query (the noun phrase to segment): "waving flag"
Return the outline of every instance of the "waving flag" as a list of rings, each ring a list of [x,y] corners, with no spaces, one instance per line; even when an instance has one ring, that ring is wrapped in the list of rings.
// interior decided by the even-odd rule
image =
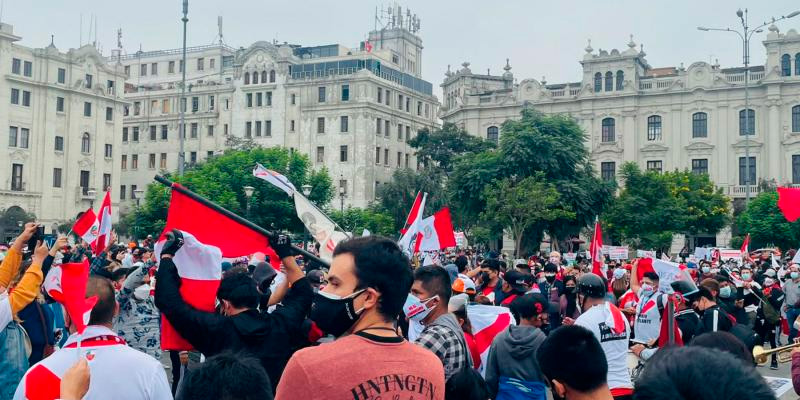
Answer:
[[[48,273],[43,285],[46,292],[56,301],[64,306],[72,322],[75,326],[79,334],[82,334],[89,322],[91,310],[97,302],[97,296],[93,296],[89,298],[85,297],[89,274],[89,265],[88,260],[84,258],[83,262],[79,263],[69,263],[53,267]]]
[[[740,250],[743,256],[747,258],[749,258],[750,253],[749,250],[750,234],[748,233],[745,238]]]
[[[83,240],[91,245],[94,250],[99,232],[99,222],[94,211],[90,208],[80,216],[72,227],[72,231],[80,236]]]
[[[422,234],[421,240],[417,240],[416,251],[434,251],[456,246],[456,241],[450,214],[449,209],[445,207],[431,216],[421,221],[419,230]]]
[[[419,191],[416,196],[415,200],[410,211],[408,215],[405,224],[401,230],[404,235],[408,228],[417,220],[418,216],[421,216],[424,206],[423,199],[423,195],[421,191]]]
[[[112,228],[111,205],[110,191],[107,191],[101,206],[98,217],[99,228],[99,232],[96,245],[94,247],[94,254],[98,255],[106,249]]]
[[[267,181],[285,192],[290,196],[296,193],[296,189],[292,183],[283,175],[275,171],[266,168],[258,162],[253,171],[254,176]]]
[[[603,265],[602,244],[602,233],[601,226],[598,219],[596,219],[592,240],[590,246],[590,251],[592,262],[592,272],[597,275],[602,277],[604,274],[601,269]]]
[[[779,187],[777,188],[778,196],[778,200],[777,204],[784,216],[789,222],[793,222],[800,218],[800,188]]]
[[[614,333],[619,334],[625,332],[627,323],[626,319],[622,313],[615,305],[608,301],[604,302],[604,308],[605,320],[606,326],[610,328]]]
[[[467,307],[467,313],[471,323],[473,335],[478,349],[480,353],[481,365],[478,370],[482,376],[485,376],[488,359],[489,349],[494,338],[501,332],[507,329],[511,325],[516,323],[510,311],[507,307],[483,305],[479,304],[469,304]]]
[[[416,201],[409,215],[409,220],[413,214],[413,219],[409,227],[405,231],[398,244],[401,249],[408,254],[413,254],[418,248],[417,243],[422,240],[422,234],[420,230],[422,225],[422,216],[426,200],[427,193],[424,193],[420,201]]]

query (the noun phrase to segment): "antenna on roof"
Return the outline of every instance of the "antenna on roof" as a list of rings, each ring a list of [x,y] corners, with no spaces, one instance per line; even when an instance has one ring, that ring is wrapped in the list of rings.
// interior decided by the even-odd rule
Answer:
[[[79,46],[77,47],[81,47],[83,43],[82,42],[82,24],[83,20],[82,17],[82,13],[80,14],[79,33]]]
[[[219,39],[218,42],[221,45],[225,44],[224,43],[223,30],[223,18],[220,14],[220,16],[218,16],[218,31],[217,38]]]

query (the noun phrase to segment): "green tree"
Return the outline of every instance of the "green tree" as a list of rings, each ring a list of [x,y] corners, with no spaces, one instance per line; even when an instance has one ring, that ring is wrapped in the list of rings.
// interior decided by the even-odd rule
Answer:
[[[540,172],[517,181],[512,178],[505,178],[486,186],[483,193],[486,204],[486,208],[481,215],[483,219],[500,225],[511,233],[515,241],[516,255],[521,254],[521,244],[525,230],[534,225],[564,217],[574,217],[574,213],[564,209],[560,206],[560,196],[554,185],[545,181],[543,173]]]
[[[352,233],[353,236],[359,236],[366,228],[372,235],[379,235],[389,237],[397,237],[398,231],[391,216],[379,210],[375,206],[366,208],[348,208],[343,211],[335,210],[331,210],[330,215],[331,219],[344,229]]]
[[[435,169],[424,169],[420,171],[409,169],[398,169],[393,173],[391,181],[380,186],[377,191],[378,203],[378,209],[383,213],[391,217],[397,235],[402,228],[413,204],[418,191],[426,192],[427,196],[425,208],[427,215],[441,208],[445,203],[442,180],[442,175]]]
[[[496,151],[484,151],[473,156],[460,158],[457,162],[453,170],[448,176],[446,187],[448,203],[456,223],[463,221],[462,225],[466,228],[469,222],[479,222],[481,214],[486,209],[486,203],[484,195],[484,190],[486,186],[504,177],[502,170],[503,159],[500,153]]]
[[[477,153],[495,147],[495,143],[470,135],[453,123],[445,123],[442,127],[431,131],[426,128],[419,131],[416,137],[412,138],[408,144],[418,150],[415,154],[418,160],[428,167],[438,169],[446,173],[452,170],[453,164],[457,157]]]
[[[774,190],[761,193],[750,201],[746,208],[738,217],[736,222],[740,233],[743,238],[748,232],[751,237],[750,249],[755,249],[774,245],[782,249],[796,248],[800,242],[800,220],[791,223],[787,221],[777,206],[778,194]]]
[[[664,249],[670,246],[673,234],[679,232],[685,226],[686,216],[685,208],[680,198],[672,195],[670,189],[670,183],[664,175],[654,171],[642,171],[635,163],[629,162],[622,165],[620,174],[625,184],[618,197],[613,200],[607,212],[603,214],[604,233],[614,240],[634,246],[635,248]]]
[[[288,230],[292,232],[302,232],[302,224],[297,217],[293,201],[286,193],[267,182],[253,176],[251,171],[257,162],[284,175],[298,188],[305,184],[312,185],[312,190],[309,199],[322,208],[331,200],[333,191],[331,180],[325,169],[313,171],[307,156],[278,147],[268,148],[255,147],[245,150],[230,150],[185,172],[183,176],[167,176],[202,196],[239,215],[247,216],[247,199],[243,191],[243,186],[253,186],[255,190],[250,202],[250,214],[248,219],[260,226],[270,229],[275,228]],[[161,232],[166,221],[170,195],[168,189],[159,183],[153,183],[148,186],[143,203],[125,217],[129,232],[138,238]]]
[[[678,198],[684,208],[685,217],[684,225],[680,228],[680,232],[692,235],[700,233],[716,233],[727,225],[730,221],[730,199],[712,182],[707,174],[696,174],[687,170],[677,171],[663,173],[668,184],[671,195]]]

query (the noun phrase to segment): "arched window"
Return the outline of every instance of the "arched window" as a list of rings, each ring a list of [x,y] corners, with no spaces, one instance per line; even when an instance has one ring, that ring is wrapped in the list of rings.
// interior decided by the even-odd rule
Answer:
[[[614,118],[606,118],[602,120],[602,124],[601,141],[605,143],[610,142],[615,142],[615,122]]]
[[[624,74],[623,70],[618,70],[616,74],[616,90],[623,90]]]
[[[258,76],[259,76],[257,71],[254,71],[252,74],[252,83],[254,84],[258,84]]]
[[[598,73],[595,74],[594,81],[594,91],[597,93],[602,91],[602,74],[598,72]]]
[[[751,109],[747,110],[741,110],[739,114],[739,126],[740,136],[750,135],[754,135],[755,131],[755,111]]]
[[[245,72],[244,77],[244,84],[246,85],[250,83],[250,76],[249,72]]]
[[[605,91],[612,91],[614,87],[613,82],[613,73],[609,71],[608,71],[605,76]]]
[[[81,144],[81,152],[85,154],[91,153],[90,152],[90,135],[87,131],[82,135]]]
[[[261,82],[263,83],[267,83],[267,73],[266,71],[262,71],[261,74]]]
[[[661,117],[657,115],[653,115],[648,117],[647,121],[648,125],[647,135],[647,140],[650,141],[661,140],[662,134],[662,130]]]
[[[799,105],[792,107],[792,132],[800,132],[800,105]]]
[[[271,70],[269,73],[269,82],[274,84],[276,76],[275,71],[275,70]]]
[[[703,138],[707,137],[707,114],[703,112],[697,112],[692,115],[692,138]]]
[[[487,140],[495,142],[497,142],[499,138],[499,130],[497,126],[491,126],[487,128]]]
[[[781,58],[781,75],[784,76],[790,76],[791,74],[791,58],[789,54],[784,54]]]
[[[800,76],[800,53],[797,53],[795,56],[795,75]]]

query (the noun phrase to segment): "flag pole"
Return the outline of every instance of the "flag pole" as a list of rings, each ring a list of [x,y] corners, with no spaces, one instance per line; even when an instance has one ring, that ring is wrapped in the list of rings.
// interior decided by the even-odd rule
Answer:
[[[353,238],[351,237],[353,236],[346,231],[337,223],[311,201],[303,195],[298,193],[294,191],[292,196],[299,195],[307,200],[310,205],[319,212],[323,215],[329,218],[331,222],[335,225],[335,227],[339,228],[342,233],[349,238]]]
[[[275,234],[238,215],[197,194],[185,187],[159,175],[155,175],[154,180],[164,185],[185,195],[198,202],[255,231],[266,237],[270,237]],[[293,250],[301,255],[306,259],[310,259],[327,267],[330,265],[318,257],[307,251],[292,245]]]

